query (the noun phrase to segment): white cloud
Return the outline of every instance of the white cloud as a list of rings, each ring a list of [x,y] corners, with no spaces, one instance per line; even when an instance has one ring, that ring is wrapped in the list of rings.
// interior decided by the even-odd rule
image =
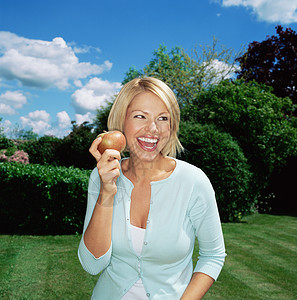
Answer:
[[[81,81],[79,80],[75,80],[74,83],[75,86],[81,88],[83,85]]]
[[[49,124],[49,127],[41,134],[55,136],[61,138],[62,138],[67,135],[71,132],[71,126],[72,128],[71,120],[67,112],[65,111],[61,111],[56,114],[57,120],[57,122],[52,123],[54,124]]]
[[[30,112],[28,115],[28,116],[30,119],[35,121],[42,120],[46,122],[49,122],[50,120],[50,114],[44,110],[37,110],[33,112]]]
[[[96,115],[90,112],[89,112],[85,114],[75,114],[76,123],[79,125],[83,123],[84,122],[94,123],[93,122],[95,116]]]
[[[112,62],[106,61],[101,65],[93,64],[86,62],[80,62],[73,49],[67,45],[63,38],[57,37],[50,41],[28,39],[9,32],[0,31],[0,77],[9,80],[16,79],[24,85],[40,88],[48,88],[54,86],[60,89],[68,88],[70,79],[74,81],[110,70],[112,66]]]
[[[21,123],[24,128],[32,128],[33,132],[34,132],[41,135],[45,133],[51,127],[49,123],[50,119],[50,114],[43,110],[37,110],[33,112],[31,112],[26,116],[24,116],[20,117],[20,119]]]
[[[71,120],[67,112],[65,111],[60,111],[62,112],[58,112],[56,116],[57,116],[58,122],[58,127],[63,129],[68,128],[71,126]]]
[[[28,130],[32,129],[36,133],[41,136],[44,135],[50,135],[62,138],[67,135],[71,132],[71,120],[67,112],[65,111],[58,112],[56,115],[58,121],[51,123],[51,119],[50,114],[44,110],[38,110],[31,112],[26,116],[20,117],[21,124],[23,129]]]
[[[226,7],[235,6],[243,6],[247,8],[252,10],[253,13],[257,16],[260,21],[265,21],[271,23],[275,23],[279,22],[283,24],[289,24],[297,22],[297,0],[221,0],[221,4]]]
[[[84,114],[88,112],[93,112],[101,106],[105,104],[107,100],[111,100],[109,99],[118,92],[121,87],[121,83],[117,82],[108,82],[110,81],[100,79],[100,78],[95,77],[90,79],[88,83],[80,89],[76,90],[72,95],[72,104],[79,115],[80,114]]]
[[[77,47],[74,43],[73,45],[73,49],[75,53],[79,54],[83,54],[91,52],[93,50],[98,53],[102,52],[101,51],[100,48],[93,47],[91,46],[87,46],[85,45],[81,47]]]
[[[236,71],[239,70],[239,66],[235,65],[230,65],[222,61],[220,61],[216,59],[214,59],[207,65],[205,64],[206,68],[205,69],[206,75],[207,73],[206,79],[206,83],[207,85],[211,84],[215,84],[221,81],[222,80],[232,78],[234,77]]]
[[[6,91],[5,93],[1,94],[0,95],[0,114],[9,115],[17,114],[16,113],[16,109],[19,109],[23,107],[23,105],[27,103],[27,99],[25,95],[18,91]]]
[[[12,107],[4,103],[0,103],[0,114],[5,115],[14,115],[16,112]]]

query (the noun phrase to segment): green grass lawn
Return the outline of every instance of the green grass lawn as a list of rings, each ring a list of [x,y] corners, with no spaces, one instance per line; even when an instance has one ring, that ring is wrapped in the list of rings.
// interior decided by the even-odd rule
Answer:
[[[223,224],[223,228],[227,252],[225,265],[218,280],[207,294],[205,299],[297,299],[297,217],[262,215],[257,214],[244,219],[242,223]],[[77,259],[77,252],[80,236],[4,236],[0,237],[0,299],[89,299],[93,288],[99,276],[92,276],[83,271]],[[198,255],[196,249],[194,255],[194,261]]]

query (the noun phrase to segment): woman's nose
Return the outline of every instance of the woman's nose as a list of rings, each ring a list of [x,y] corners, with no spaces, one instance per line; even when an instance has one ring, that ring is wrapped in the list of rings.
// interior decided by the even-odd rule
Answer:
[[[149,121],[148,127],[148,131],[152,133],[154,133],[158,131],[158,128],[155,122],[156,121],[151,121],[150,123]]]

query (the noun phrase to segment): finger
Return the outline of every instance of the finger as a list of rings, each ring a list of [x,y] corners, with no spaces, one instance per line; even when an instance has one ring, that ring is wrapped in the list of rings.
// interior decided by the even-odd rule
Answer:
[[[109,169],[107,173],[104,169],[99,169],[99,174],[101,181],[101,182],[103,185],[108,184],[106,185],[111,184],[115,183],[115,182],[120,175],[120,170],[117,168],[111,170],[110,171]]]
[[[102,139],[103,138],[99,137],[95,139],[92,143],[89,149],[90,152],[94,152],[98,150],[98,145],[101,143]]]
[[[110,165],[112,169],[115,169],[120,170],[121,168],[119,160],[115,159],[114,158],[111,162],[110,160]]]
[[[101,155],[99,151],[98,150],[98,145],[101,143],[102,139],[101,137],[97,138],[96,138],[91,145],[89,149],[89,152],[94,156],[97,161],[98,162],[101,157]]]
[[[112,158],[108,160],[104,159],[103,155],[102,158],[98,161],[97,165],[98,169],[102,169],[104,173],[105,172],[108,172],[114,169],[116,169],[120,170],[121,167],[120,164],[119,160]]]
[[[109,173],[114,170],[118,170],[118,172],[121,168],[119,160],[113,158],[113,157],[108,160],[105,160],[109,158],[106,158],[104,159],[103,155],[102,158],[98,161],[97,165],[98,171],[99,169],[99,174],[100,176],[104,176],[105,174]]]
[[[108,161],[116,159],[116,160],[120,160],[121,158],[120,152],[116,150],[112,149],[106,149],[102,155],[102,159]]]
[[[113,184],[114,183],[116,183],[117,178],[120,177],[120,173],[119,169],[115,169],[114,172]]]

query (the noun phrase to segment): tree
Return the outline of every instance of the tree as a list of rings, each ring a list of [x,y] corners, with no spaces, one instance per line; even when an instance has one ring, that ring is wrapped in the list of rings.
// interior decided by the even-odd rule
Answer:
[[[206,87],[212,84],[232,76],[236,69],[234,57],[240,54],[233,55],[233,51],[222,47],[218,51],[218,41],[214,38],[212,46],[202,47],[200,52],[195,47],[191,52],[191,56],[182,48],[178,47],[172,48],[169,52],[165,46],[161,46],[153,52],[154,58],[141,70],[136,70],[135,67],[129,69],[122,83],[124,84],[136,77],[149,76],[155,77],[167,83],[175,93],[180,104],[181,108],[191,102],[198,97],[200,92]]]
[[[68,136],[64,137],[62,141],[57,150],[58,161],[60,165],[69,167],[70,166],[86,169],[92,169],[95,165],[95,161],[88,151],[96,135],[93,131],[93,125],[87,122],[77,125],[75,121],[72,121],[72,130]]]
[[[297,103],[297,33],[290,28],[283,30],[283,27],[279,25],[276,28],[277,35],[269,36],[262,42],[255,41],[249,44],[248,51],[236,59],[240,64],[241,69],[238,73],[238,78],[243,78],[246,82],[256,80],[256,81],[273,87],[275,95],[279,97],[290,97],[296,105]]]
[[[12,134],[15,139],[27,141],[25,140],[37,140],[39,136],[37,133],[33,132],[33,129],[27,130],[19,128],[19,127],[17,124],[14,129]]]
[[[114,101],[115,100],[112,100],[106,103],[108,104],[105,106],[101,106],[101,108],[99,109],[97,109],[96,117],[95,117],[93,125],[94,125],[94,130],[97,135],[103,132],[108,130],[107,126],[107,122],[110,110]]]
[[[176,94],[181,109],[198,98],[201,91],[206,87],[232,76],[237,68],[235,63],[235,59],[241,52],[234,54],[232,50],[222,47],[218,50],[218,41],[214,38],[212,46],[202,47],[200,53],[195,47],[191,52],[191,57],[182,47],[173,47],[170,51],[163,45],[153,52],[153,57],[149,63],[142,69],[138,70],[134,67],[130,67],[126,73],[122,83],[123,85],[135,78],[147,76],[155,77],[167,83]],[[96,133],[100,133],[107,128],[107,120],[113,101],[110,101],[108,105],[97,110],[97,114],[94,121],[94,128]]]

